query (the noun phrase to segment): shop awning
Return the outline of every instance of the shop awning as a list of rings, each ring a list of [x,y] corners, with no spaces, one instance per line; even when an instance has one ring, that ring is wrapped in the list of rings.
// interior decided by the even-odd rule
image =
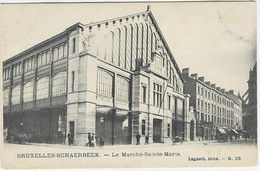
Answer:
[[[226,134],[226,131],[222,128],[218,128],[218,131],[222,134]]]

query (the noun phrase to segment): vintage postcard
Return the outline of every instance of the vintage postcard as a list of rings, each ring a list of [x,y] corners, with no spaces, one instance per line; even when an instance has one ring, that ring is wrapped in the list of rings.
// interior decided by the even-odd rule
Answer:
[[[126,168],[227,167],[257,167],[257,75],[256,52],[257,47],[256,2],[152,2],[132,3],[46,3],[0,4],[0,43],[2,100],[1,105],[1,167],[7,169],[33,169]]]

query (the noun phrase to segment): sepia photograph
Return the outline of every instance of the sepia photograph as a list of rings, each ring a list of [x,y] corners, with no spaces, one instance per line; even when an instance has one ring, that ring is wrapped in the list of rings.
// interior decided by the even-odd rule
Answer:
[[[163,168],[204,167],[258,167],[257,96],[257,18],[256,1],[244,2],[156,2],[78,3],[0,3],[0,48],[2,92],[1,109],[1,167],[5,169],[71,169],[104,168]]]

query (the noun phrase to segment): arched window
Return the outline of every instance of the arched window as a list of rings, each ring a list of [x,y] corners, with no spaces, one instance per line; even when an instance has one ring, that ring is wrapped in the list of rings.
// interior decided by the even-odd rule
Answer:
[[[124,27],[122,27],[120,35],[120,67],[125,68],[125,61],[126,63],[125,56],[125,52],[126,48],[125,50],[126,44],[126,28]]]
[[[143,62],[144,67],[147,63],[148,59],[147,60],[148,45],[149,44],[148,41],[148,26],[146,23],[143,27],[143,54],[142,52],[143,56],[142,54]]]
[[[151,27],[149,27],[148,32],[148,39],[147,43],[148,41],[147,52],[147,60],[150,61],[151,60],[152,48],[152,33],[153,35]]]
[[[56,74],[53,78],[52,96],[59,96],[65,94],[66,94],[67,82],[67,74],[65,72],[61,72],[61,73]]]
[[[137,32],[138,28],[137,24],[134,24],[133,27],[132,42],[132,70],[134,71],[136,69],[136,65],[137,53],[136,54],[137,50]]]
[[[56,48],[54,48],[53,53],[53,61],[59,60],[58,59],[58,49]]]
[[[126,32],[127,35],[126,40],[126,69],[130,69],[129,70],[131,69],[131,65],[132,51],[131,52],[132,48],[132,36],[133,32],[132,34],[133,28],[131,24],[127,27]]]
[[[3,106],[7,106],[9,103],[9,88],[8,88],[4,90],[3,91]]]
[[[38,67],[42,66],[42,55],[40,53],[37,58],[38,63]]]
[[[117,97],[116,95],[117,99],[119,99],[125,101],[129,101],[129,85],[130,87],[129,81],[128,79],[120,76],[118,76],[117,79]]]
[[[28,82],[24,85],[23,100],[24,102],[28,102],[33,101],[33,82]]]
[[[49,50],[46,54],[46,63],[48,64],[50,60],[50,52]]]
[[[36,98],[37,100],[41,99],[48,98],[49,92],[49,79],[48,77],[44,77],[40,79],[37,82],[37,89]]]
[[[109,73],[108,72],[101,69],[98,69],[97,76],[97,92],[98,94],[110,97],[112,97],[113,80],[113,76]]]
[[[77,39],[73,38],[72,43],[72,53],[75,53],[76,51],[76,40]]]
[[[58,54],[59,52],[58,56],[59,54],[59,59],[62,59],[64,55],[63,46],[61,46],[60,45],[59,50]]]
[[[113,44],[114,34],[113,32],[109,32],[107,36],[106,37],[106,58],[105,60],[111,63],[112,62],[113,54]]]
[[[113,64],[118,65],[119,65],[119,61],[120,49],[120,38],[119,38],[121,34],[121,33],[120,29],[116,29],[114,36],[114,40],[113,44],[114,42],[113,51]]]
[[[45,51],[42,55],[42,65],[46,65],[47,61],[46,60],[46,54]]]
[[[18,86],[13,87],[12,92],[12,104],[20,104],[20,88],[21,90],[20,85],[16,85]]]
[[[64,46],[64,58],[68,57],[67,56],[68,51],[67,50],[67,45],[68,47],[67,42]]]

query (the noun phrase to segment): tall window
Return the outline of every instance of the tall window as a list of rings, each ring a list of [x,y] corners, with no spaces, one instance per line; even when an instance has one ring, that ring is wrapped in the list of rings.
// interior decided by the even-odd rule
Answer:
[[[158,84],[154,83],[153,84],[153,105],[161,107],[162,93],[162,86]]]
[[[20,88],[21,90],[20,85],[15,86],[12,90],[12,104],[19,104],[20,102]]]
[[[58,96],[62,95],[66,93],[67,83],[67,74],[64,72],[62,72],[57,74],[53,77],[53,81],[52,94],[54,96]]]
[[[167,124],[167,136],[170,137],[170,124]]]
[[[33,82],[28,82],[24,85],[23,100],[25,102],[33,101]]]
[[[8,88],[4,90],[3,93],[3,106],[7,106],[9,102],[9,88]]]
[[[168,109],[171,110],[171,95],[168,95]]]
[[[201,99],[201,111],[203,111],[203,101]]]
[[[129,89],[130,85],[129,84],[129,80],[127,80],[127,79],[120,76],[118,76],[117,79],[117,98],[121,100],[128,101],[129,101]]]
[[[37,82],[37,89],[36,98],[37,100],[41,99],[48,98],[49,92],[49,78],[47,77],[46,77],[39,79]]]
[[[145,133],[146,121],[144,120],[142,120],[142,135],[145,135]]]
[[[60,46],[59,48],[59,52],[58,53],[59,59],[62,59],[64,55],[63,46]]]
[[[76,40],[77,39],[73,38],[72,43],[72,53],[75,53],[76,49]]]
[[[197,93],[200,94],[200,87],[198,85],[197,89]]]
[[[54,61],[58,60],[58,48],[54,48],[53,53],[53,61]]]
[[[107,72],[103,70],[99,69],[97,75],[98,78],[97,93],[101,95],[112,97],[112,93],[113,81],[113,76]]]
[[[74,92],[74,88],[75,76],[75,71],[72,71],[72,76],[71,74],[72,78],[72,92]]]
[[[198,111],[200,108],[200,101],[201,100],[197,99],[197,105],[198,109],[197,107]]]
[[[142,85],[142,103],[146,103],[146,91],[147,87],[144,85]]]

